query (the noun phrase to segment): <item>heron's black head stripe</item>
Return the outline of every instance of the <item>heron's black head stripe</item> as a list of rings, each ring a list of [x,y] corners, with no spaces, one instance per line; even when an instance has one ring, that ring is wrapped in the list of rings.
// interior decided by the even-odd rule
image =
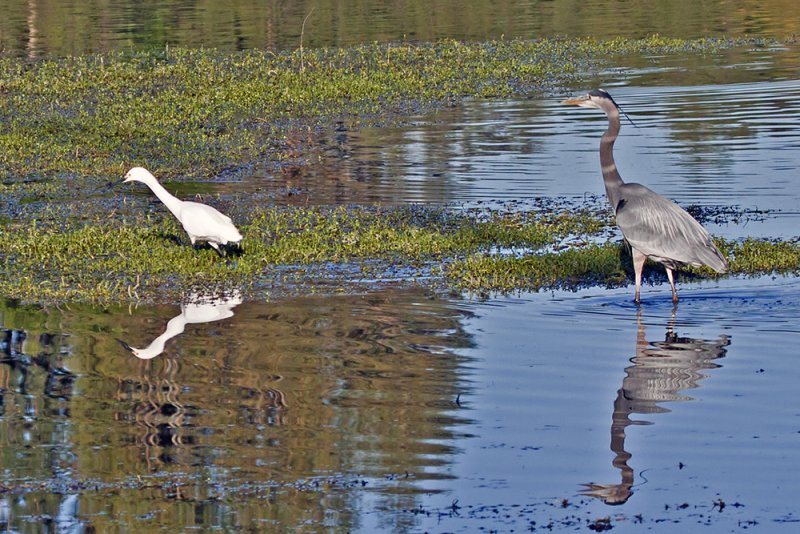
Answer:
[[[615,107],[619,108],[618,104],[614,100],[609,93],[601,89],[595,89],[587,93],[591,96],[608,99],[613,103]]]

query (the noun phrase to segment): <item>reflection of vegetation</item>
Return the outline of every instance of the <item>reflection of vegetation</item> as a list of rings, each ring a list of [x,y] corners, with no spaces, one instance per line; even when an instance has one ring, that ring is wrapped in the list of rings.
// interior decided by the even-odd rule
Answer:
[[[471,346],[458,307],[425,292],[403,290],[356,296],[285,299],[280,304],[244,303],[236,308],[236,315],[221,322],[187,326],[186,333],[170,342],[161,358],[144,361],[133,357],[114,341],[118,335],[140,345],[159,333],[176,311],[175,307],[99,310],[75,304],[68,313],[0,302],[0,332],[15,332],[8,351],[0,350],[0,416],[2,492],[26,496],[9,503],[15,518],[26,515],[25,502],[37,502],[38,493],[69,493],[81,496],[81,516],[102,531],[114,530],[114,525],[162,526],[180,522],[255,529],[273,521],[289,529],[333,519],[346,531],[361,494],[347,489],[368,479],[367,491],[380,484],[383,498],[396,499],[402,510],[416,507],[415,485],[431,476],[429,467],[447,465],[453,452],[444,442],[454,439],[452,427],[463,423],[454,400],[462,393],[460,359],[452,350]],[[70,386],[55,390],[47,385],[53,373]],[[140,510],[142,497],[160,503],[156,510]],[[49,501],[37,513],[54,513],[59,504]]]
[[[720,2],[686,2],[682,0],[629,0],[604,9],[592,8],[603,4],[588,4],[582,0],[560,0],[556,2],[517,2],[509,0],[471,0],[467,5],[459,0],[384,2],[373,0],[297,0],[290,2],[239,0],[218,1],[92,0],[61,2],[37,2],[29,0],[4,0],[4,16],[0,20],[0,50],[31,54],[65,55],[83,50],[98,51],[125,48],[163,47],[163,44],[236,50],[247,48],[282,49],[297,47],[303,18],[313,9],[305,27],[304,42],[306,47],[315,47],[404,40],[431,41],[447,36],[473,40],[502,35],[508,38],[548,35],[566,36],[585,35],[608,38],[654,32],[679,37],[714,34],[741,35],[791,35],[800,32],[796,17],[779,15],[794,12],[795,0],[736,0],[735,4]]]

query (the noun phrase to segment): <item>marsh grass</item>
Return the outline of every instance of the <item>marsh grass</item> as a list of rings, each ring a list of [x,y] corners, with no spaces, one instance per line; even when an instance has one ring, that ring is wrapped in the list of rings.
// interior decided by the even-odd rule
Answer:
[[[27,300],[82,300],[103,301],[168,299],[193,287],[235,286],[241,289],[274,285],[274,276],[282,267],[360,263],[364,272],[375,273],[388,268],[408,273],[433,261],[448,261],[461,255],[498,246],[542,247],[553,244],[571,234],[598,232],[603,225],[587,216],[483,213],[480,217],[439,209],[412,207],[387,209],[360,207],[316,208],[257,208],[241,229],[245,237],[241,244],[242,252],[221,260],[212,249],[193,249],[182,229],[169,215],[130,217],[119,220],[94,219],[86,221],[13,223],[5,225],[0,233],[0,254],[4,267],[0,282],[0,294]],[[280,276],[285,282],[287,270],[283,269]]]
[[[529,254],[522,257],[504,257],[495,255],[475,254],[465,259],[454,262],[446,272],[451,284],[459,288],[481,293],[527,290],[537,291],[546,288],[559,288],[574,289],[598,285],[612,287],[629,284],[633,276],[628,245],[621,242],[590,243],[558,253]],[[732,275],[759,275],[773,273],[797,275],[800,271],[800,244],[796,242],[749,238],[742,241],[725,241],[717,238],[716,243],[729,260],[730,271],[725,275],[719,275],[710,269],[687,266],[677,272],[679,277],[700,278],[715,278]],[[662,266],[648,261],[645,271],[646,277],[666,280]]]
[[[388,121],[398,116],[469,97],[496,98],[562,88],[605,59],[627,53],[656,54],[714,51],[757,41],[704,39],[687,41],[655,36],[639,40],[518,40],[469,43],[451,41],[417,44],[376,44],[345,48],[308,49],[277,54],[254,50],[236,53],[193,49],[168,49],[145,53],[117,53],[30,62],[0,57],[0,182],[79,175],[102,180],[120,176],[134,164],[158,168],[160,177],[212,175],[248,162],[285,160],[293,154],[286,144],[286,135],[294,126],[322,127],[345,117],[357,126]]]
[[[258,297],[272,289],[308,284],[309,272],[318,279],[337,278],[341,266],[349,267],[347,277],[391,278],[398,282],[422,276],[427,283],[480,292],[507,292],[515,290],[624,284],[631,278],[623,244],[606,240],[611,219],[588,211],[503,213],[490,211],[460,212],[444,209],[411,206],[402,208],[339,207],[335,208],[260,208],[241,227],[244,237],[241,253],[222,259],[212,250],[191,248],[181,227],[167,214],[120,220],[94,220],[65,224],[8,224],[0,233],[0,258],[4,262],[0,280],[0,294],[21,300],[43,302],[86,301],[106,303],[177,300],[186,293],[211,292],[233,288]],[[796,243],[747,239],[742,242],[718,242],[731,260],[731,273],[797,272],[800,267],[800,246]],[[690,276],[706,277],[715,275],[704,269],[686,269]],[[522,252],[512,255],[497,252],[511,248]]]
[[[220,260],[212,249],[192,249],[182,229],[168,214],[142,215],[110,200],[108,188],[135,164],[154,168],[161,179],[213,177],[245,165],[309,158],[313,149],[289,139],[292,132],[325,129],[340,119],[355,127],[397,121],[408,115],[470,97],[493,98],[561,90],[608,59],[623,54],[711,53],[736,46],[760,44],[754,40],[674,40],[656,36],[638,40],[562,40],[408,43],[296,51],[277,54],[261,51],[226,53],[213,50],[171,49],[145,53],[120,53],[29,62],[0,57],[0,277],[0,295],[35,302],[173,301],[190,291],[236,288],[259,295],[276,287],[331,279],[343,283],[342,266],[350,278],[393,279],[424,278],[426,282],[479,291],[508,291],[549,287],[625,283],[628,276],[620,244],[606,241],[611,222],[606,215],[588,210],[490,211],[465,212],[414,206],[394,209],[264,207],[241,198],[236,214],[244,237],[241,254]],[[797,272],[798,244],[750,240],[723,244],[739,273]]]

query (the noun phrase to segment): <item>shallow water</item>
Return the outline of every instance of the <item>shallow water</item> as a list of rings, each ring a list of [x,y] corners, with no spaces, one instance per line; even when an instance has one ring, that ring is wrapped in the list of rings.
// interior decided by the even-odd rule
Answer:
[[[787,64],[800,50],[795,47],[784,50],[740,50],[729,65],[717,57],[688,57],[665,64],[653,58],[651,68],[636,66],[643,58],[622,59],[624,67],[594,74],[586,86],[575,90],[575,95],[597,85],[607,87],[635,124],[625,122],[614,152],[623,179],[640,182],[681,204],[770,212],[768,217],[754,215],[737,222],[711,228],[714,233],[731,238],[747,236],[792,238],[798,235],[800,196],[800,82]],[[528,100],[475,101],[415,118],[404,126],[332,132],[318,141],[327,157],[322,164],[276,170],[261,169],[247,175],[236,188],[264,194],[280,202],[297,204],[362,203],[423,203],[461,206],[514,201],[525,207],[525,202],[541,198],[565,197],[577,202],[605,195],[599,169],[598,143],[607,123],[601,112],[561,105],[564,95],[535,96]]]
[[[375,531],[577,530],[608,517],[616,532],[672,532],[701,525],[709,532],[741,530],[794,532],[800,517],[797,507],[800,424],[797,353],[800,283],[796,277],[762,277],[679,283],[681,302],[675,309],[663,284],[643,287],[643,308],[632,306],[632,287],[520,295],[482,300],[410,287],[364,290],[363,294],[295,297],[267,302],[243,302],[236,293],[182,305],[101,309],[73,304],[58,310],[0,302],[0,528],[12,531],[286,530]],[[621,58],[589,74],[575,93],[600,85],[610,90],[639,127],[625,123],[616,152],[621,173],[687,205],[773,211],[708,226],[718,236],[798,237],[800,113],[795,47],[728,51],[719,54]],[[599,112],[560,106],[561,94],[513,101],[472,101],[410,120],[401,127],[322,131],[319,142],[325,165],[255,171],[237,181],[175,185],[187,196],[214,189],[228,198],[251,193],[274,203],[424,203],[466,206],[514,201],[523,207],[541,197],[604,202],[596,151],[605,122]],[[188,45],[292,47],[307,5],[278,6],[233,2],[227,18],[202,2],[177,11],[148,5],[110,10],[94,4],[17,2],[0,23],[0,40],[5,52],[32,56],[178,43]],[[781,35],[798,29],[794,2],[679,3],[687,17],[670,16],[677,3],[626,2],[576,26],[574,15],[594,2],[518,3],[535,17],[485,15],[476,2],[475,18],[441,16],[409,33],[409,38],[495,38],[501,21],[507,36],[538,36],[545,26],[569,35],[638,36],[658,31],[668,35]],[[335,2],[319,5],[306,30],[309,46],[401,38],[397,23],[430,3],[361,7],[369,33],[353,32],[358,17]],[[321,22],[336,16],[348,21],[322,36]],[[145,191],[125,191],[126,198],[151,201]],[[97,13],[104,31],[92,32],[88,21]]]
[[[669,532],[675,525],[657,525],[660,519],[711,523],[717,531],[756,521],[763,526],[786,526],[781,521],[797,519],[794,505],[783,499],[799,490],[795,475],[780,468],[795,464],[798,433],[796,344],[799,331],[795,321],[800,285],[795,279],[774,281],[768,289],[763,280],[684,288],[684,301],[674,310],[666,293],[648,296],[640,312],[629,303],[627,292],[588,291],[576,294],[530,295],[479,306],[465,330],[483,332],[478,348],[458,352],[473,357],[473,393],[466,404],[475,422],[452,471],[458,473],[458,489],[430,499],[430,508],[446,509],[452,496],[462,504],[496,505],[501,511],[494,516],[503,527],[524,527],[531,520],[556,517],[560,526],[568,526],[571,513],[583,518],[618,516],[622,530],[634,529],[638,514],[649,528]],[[546,506],[525,514],[516,513],[520,506],[535,502],[556,503],[562,497],[573,502],[558,514]],[[470,528],[470,521],[478,517],[470,512],[444,528]],[[714,510],[712,502],[720,500],[737,507]],[[602,502],[621,506],[608,509]],[[595,503],[584,504],[593,495]]]
[[[645,288],[641,311],[631,304],[630,289],[548,293],[475,301],[418,290],[378,291],[356,296],[306,297],[271,303],[240,302],[235,294],[205,305],[105,310],[78,307],[61,311],[4,305],[0,312],[2,408],[0,423],[4,456],[0,522],[13,530],[48,521],[62,528],[245,528],[286,527],[455,531],[488,527],[518,530],[551,522],[563,529],[610,515],[623,531],[639,522],[664,533],[678,523],[710,522],[715,531],[754,521],[761,525],[790,527],[798,519],[794,500],[800,486],[790,466],[800,461],[800,423],[797,354],[800,283],[794,278],[760,279],[681,285],[682,302],[675,309],[663,287]],[[148,360],[137,359],[128,347],[146,347],[159,337],[164,351]]]

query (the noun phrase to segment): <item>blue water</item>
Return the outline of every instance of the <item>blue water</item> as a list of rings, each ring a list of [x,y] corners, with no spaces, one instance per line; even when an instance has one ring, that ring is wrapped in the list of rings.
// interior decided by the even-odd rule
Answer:
[[[566,95],[537,96],[529,100],[467,102],[457,108],[422,117],[406,126],[339,133],[332,143],[343,156],[327,158],[323,166],[305,168],[288,180],[280,173],[258,173],[246,179],[241,188],[273,191],[277,201],[298,203],[369,202],[388,204],[414,202],[469,206],[481,203],[518,203],[522,207],[538,198],[565,198],[578,205],[587,199],[604,198],[598,155],[599,139],[607,124],[602,112],[559,104]],[[685,206],[697,205],[745,212],[745,216],[710,228],[712,233],[730,238],[753,237],[796,238],[800,214],[800,127],[800,82],[794,79],[686,86],[641,86],[634,75],[630,81],[607,87],[638,127],[625,122],[614,150],[623,180],[639,182]],[[287,184],[293,188],[293,196],[285,198]],[[590,85],[570,94],[587,91]]]
[[[450,443],[458,450],[446,471],[453,479],[424,484],[430,492],[419,506],[432,513],[415,515],[417,531],[475,531],[479,527],[524,531],[534,520],[540,528],[552,521],[558,530],[586,526],[585,521],[612,516],[618,531],[638,532],[643,525],[649,530],[673,533],[677,523],[691,530],[698,523],[708,522],[715,533],[756,522],[766,531],[791,531],[799,517],[792,498],[800,489],[793,466],[800,462],[800,393],[795,386],[800,377],[797,355],[800,284],[796,279],[738,280],[683,286],[683,301],[674,310],[667,290],[647,290],[641,311],[631,304],[629,290],[536,294],[469,305],[474,316],[465,322],[466,330],[476,336],[476,348],[458,351],[469,358],[470,394],[462,398],[463,411],[473,423],[453,430],[470,436]],[[632,479],[627,494],[618,487],[624,480],[621,468],[614,465],[610,432],[619,388],[624,388],[630,411],[623,447]],[[627,501],[614,507],[582,493],[590,483],[613,486]],[[681,339],[665,344],[668,328]],[[451,513],[454,500],[460,508],[457,514]]]

